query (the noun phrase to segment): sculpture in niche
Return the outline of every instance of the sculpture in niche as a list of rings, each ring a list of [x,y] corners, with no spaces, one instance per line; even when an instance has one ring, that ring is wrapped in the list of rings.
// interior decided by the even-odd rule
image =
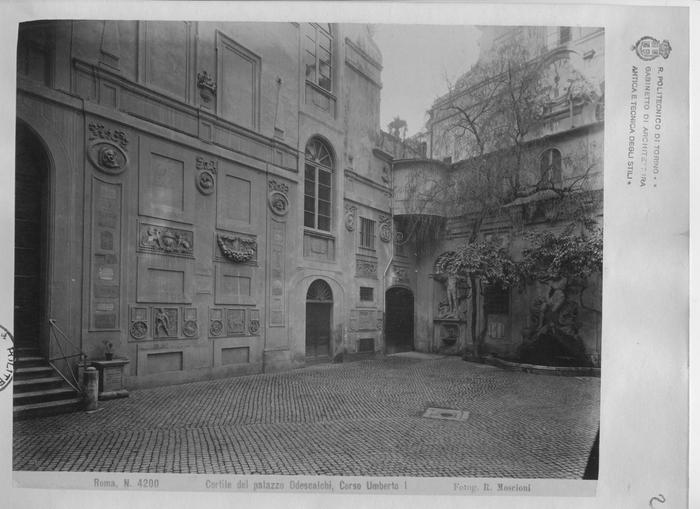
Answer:
[[[197,333],[197,328],[198,330],[197,323],[193,320],[189,320],[184,323],[183,328],[183,334],[188,337],[192,337],[196,335]]]
[[[345,224],[348,231],[354,231],[355,227],[357,207],[352,205],[347,205],[346,203],[345,208],[346,217],[345,220]]]
[[[140,224],[140,241],[139,248],[142,250],[160,252],[168,254],[185,255],[193,255],[193,233],[185,230],[171,229],[145,224]]]
[[[222,253],[228,260],[238,263],[242,263],[250,261],[255,255],[257,248],[257,242],[253,239],[247,239],[238,237],[216,234],[217,242]]]
[[[177,320],[178,310],[175,308],[155,308],[155,318],[154,337],[158,338],[161,337],[177,337]]]
[[[131,330],[131,336],[136,339],[142,339],[147,336],[148,330],[148,324],[144,321],[136,321],[132,323]]]
[[[212,336],[218,336],[222,333],[223,327],[223,323],[219,320],[213,320],[210,325],[210,332]]]
[[[119,145],[123,150],[127,150],[128,141],[124,132],[119,130],[113,132],[102,124],[90,123],[88,127],[92,134],[87,140],[91,141],[98,138],[112,141],[119,144]]]
[[[383,167],[382,180],[385,184],[389,184],[390,182],[390,177],[388,165],[387,167],[386,165]]]
[[[217,90],[217,84],[213,80],[212,76],[211,76],[205,71],[197,74],[197,85],[200,90],[200,95],[205,102],[209,102],[212,98],[216,96]]]
[[[436,275],[435,279],[446,285],[446,298],[440,301],[438,305],[438,313],[437,318],[446,319],[464,319],[464,313],[460,311],[460,305],[462,300],[469,298],[470,292],[470,287],[466,295],[459,295],[459,284],[465,281],[464,278],[451,274],[446,276],[442,275]]]

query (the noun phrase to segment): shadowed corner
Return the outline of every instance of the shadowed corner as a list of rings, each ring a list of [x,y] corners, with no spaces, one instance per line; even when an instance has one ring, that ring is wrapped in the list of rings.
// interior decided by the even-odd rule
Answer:
[[[599,464],[599,438],[600,430],[598,430],[592,447],[590,452],[588,461],[584,472],[583,479],[588,480],[598,480]]]

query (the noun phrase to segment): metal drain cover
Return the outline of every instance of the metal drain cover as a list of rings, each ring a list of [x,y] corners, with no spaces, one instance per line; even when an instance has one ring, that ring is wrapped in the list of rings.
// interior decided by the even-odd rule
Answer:
[[[437,419],[463,421],[467,420],[469,416],[469,412],[465,411],[450,409],[432,408],[428,408],[422,417]]]

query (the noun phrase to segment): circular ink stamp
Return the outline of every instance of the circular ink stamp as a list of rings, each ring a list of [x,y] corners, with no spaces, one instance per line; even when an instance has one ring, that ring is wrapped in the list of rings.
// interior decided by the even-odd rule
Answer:
[[[13,377],[14,365],[14,340],[12,335],[4,326],[0,325],[0,392],[10,385]]]

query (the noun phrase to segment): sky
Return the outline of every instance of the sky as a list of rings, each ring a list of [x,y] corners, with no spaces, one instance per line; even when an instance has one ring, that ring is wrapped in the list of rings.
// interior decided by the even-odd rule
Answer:
[[[436,98],[447,92],[446,76],[453,80],[467,71],[477,60],[479,51],[478,40],[481,32],[473,26],[441,25],[384,25],[378,24],[374,38],[382,53],[383,59],[381,103],[381,128],[387,132],[387,126],[397,115],[407,122],[409,137],[422,129],[427,118],[425,114]]]

